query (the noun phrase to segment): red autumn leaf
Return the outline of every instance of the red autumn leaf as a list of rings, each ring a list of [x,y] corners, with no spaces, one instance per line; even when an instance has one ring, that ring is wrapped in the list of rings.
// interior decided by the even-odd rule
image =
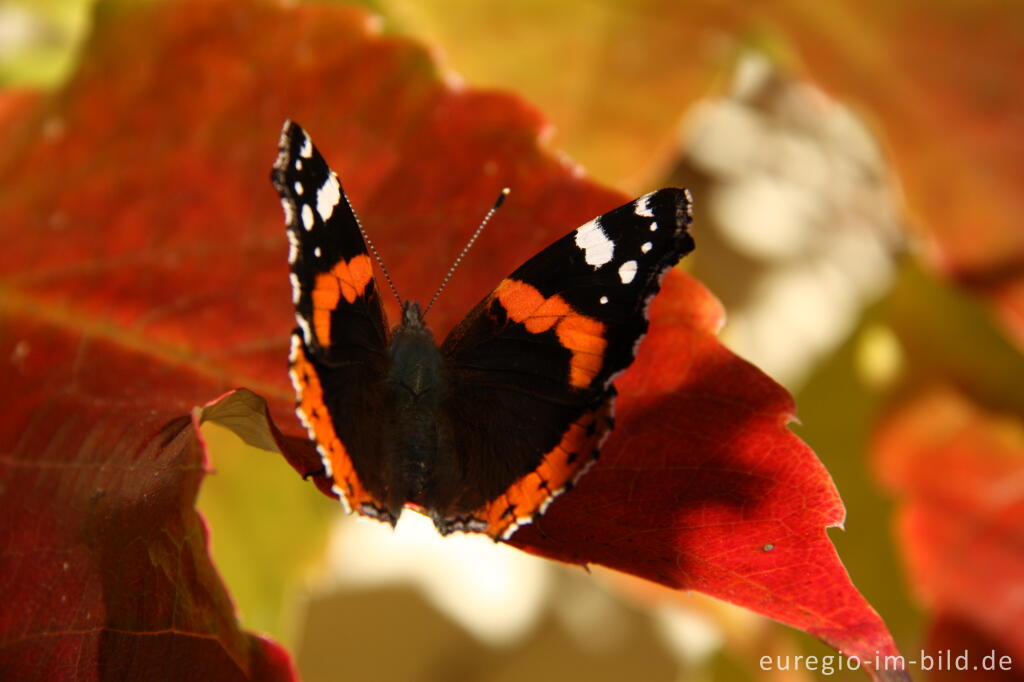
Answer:
[[[514,545],[568,562],[599,563],[677,588],[694,589],[748,607],[811,632],[850,655],[870,656],[889,645],[888,635],[877,631],[877,617],[852,588],[824,528],[842,524],[844,512],[830,478],[812,451],[785,427],[794,414],[789,393],[719,344],[714,335],[723,317],[718,305],[697,283],[682,276],[668,278],[652,309],[652,327],[631,370],[617,384],[620,392],[614,433],[604,447],[600,461],[569,495],[556,501],[538,522],[517,532],[511,540]]]
[[[286,116],[303,123],[334,166],[405,296],[427,297],[500,187],[512,186],[515,192],[431,314],[438,336],[520,262],[559,235],[627,199],[593,184],[538,144],[542,120],[512,96],[461,89],[444,82],[422,48],[376,34],[364,13],[337,7],[282,8],[268,3],[178,2],[142,9],[104,12],[78,75],[66,90],[16,123],[30,142],[0,165],[4,329],[15,371],[25,373],[6,398],[13,407],[1,445],[38,469],[41,453],[93,453],[96,462],[140,462],[140,447],[165,442],[158,435],[168,421],[232,385],[246,385],[265,395],[287,442],[303,434],[292,413],[284,360],[292,316],[280,209],[266,179],[279,127]],[[849,655],[896,652],[882,621],[853,588],[824,531],[844,513],[833,486],[815,456],[784,428],[792,413],[791,399],[772,381],[722,348],[712,336],[721,312],[700,286],[679,273],[666,279],[637,368],[621,378],[620,425],[600,464],[538,524],[517,534],[512,542],[532,551],[579,563],[602,563],[676,587],[703,590],[820,635]],[[70,500],[90,500],[97,487],[70,467],[47,468],[48,486]],[[87,505],[55,506],[55,523],[80,524]],[[107,609],[129,598],[107,574],[110,589],[97,597]],[[22,501],[38,516],[50,499],[36,494]],[[5,547],[22,547],[29,539],[6,530]],[[178,490],[177,500],[190,502],[197,481]],[[136,509],[131,497],[117,497],[123,511]],[[30,423],[35,443],[21,450]],[[181,617],[200,618],[186,602]],[[302,472],[304,459],[286,448]],[[38,423],[78,426],[46,429]]]
[[[988,639],[1017,661],[1024,660],[1024,602],[1020,598],[1024,568],[1024,503],[1020,494],[1020,481],[1024,479],[1024,426],[1018,416],[989,414],[952,390],[935,390],[920,397],[888,417],[880,429],[875,447],[876,467],[883,482],[902,503],[897,529],[907,559],[911,585],[939,623],[935,636],[946,643],[956,639],[950,633],[974,631],[978,634],[961,638],[962,643]]]
[[[4,388],[4,409],[0,416],[0,574],[0,676],[4,679],[145,679],[158,672],[162,679],[294,680],[289,654],[272,642],[240,631],[229,598],[208,556],[206,527],[193,506],[207,464],[188,413],[190,405],[213,388],[209,379],[152,359],[143,349],[133,350],[95,330],[80,329],[30,309],[14,310],[7,304],[0,333],[0,381]]]

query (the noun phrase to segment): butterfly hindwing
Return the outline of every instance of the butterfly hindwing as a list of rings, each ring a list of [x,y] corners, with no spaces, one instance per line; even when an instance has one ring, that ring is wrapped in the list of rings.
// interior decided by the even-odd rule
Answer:
[[[694,247],[687,230],[690,220],[690,200],[685,190],[663,188],[586,223],[534,256],[499,284],[448,337],[441,351],[452,363],[451,391],[445,406],[466,480],[471,480],[448,510],[435,510],[435,520],[442,530],[478,530],[503,538],[544,509],[545,504],[574,481],[593,460],[612,423],[614,395],[613,378],[632,363],[639,342],[647,330],[647,304],[659,288],[662,275]]]
[[[293,333],[290,360],[292,380],[298,396],[298,412],[320,452],[327,475],[333,476],[335,491],[346,505],[363,513],[393,521],[377,501],[383,484],[378,475],[383,441],[379,416],[383,402],[389,334],[373,272],[372,262],[358,223],[338,180],[300,125],[285,122],[271,178],[284,208],[289,246],[289,267],[298,328]]]

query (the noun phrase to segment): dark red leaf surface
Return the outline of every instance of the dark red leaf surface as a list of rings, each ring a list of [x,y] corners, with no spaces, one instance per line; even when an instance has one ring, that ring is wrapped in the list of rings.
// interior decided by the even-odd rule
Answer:
[[[0,383],[4,391],[4,408],[0,415],[0,576],[0,679],[62,679],[293,680],[289,656],[273,642],[240,632],[231,602],[207,554],[207,529],[193,506],[207,464],[187,410],[210,389],[210,381],[89,332],[5,309],[0,335]]]
[[[129,640],[158,620],[161,644],[179,637],[217,645],[240,671],[260,672],[252,641],[238,632],[203,551],[204,533],[190,506],[204,466],[186,422],[173,419],[233,386],[246,385],[266,397],[285,443],[300,435],[284,361],[292,318],[281,210],[267,179],[279,128],[286,116],[301,122],[336,169],[405,297],[427,298],[501,186],[513,187],[513,194],[430,315],[439,336],[521,261],[566,231],[629,198],[596,186],[538,143],[543,123],[534,111],[511,96],[466,90],[445,82],[421,47],[378,35],[364,13],[320,5],[287,9],[267,3],[177,2],[146,10],[104,10],[77,77],[63,92],[1,129],[26,131],[21,153],[10,153],[0,165],[2,358],[7,358],[0,454],[25,482],[3,488],[2,506],[19,509],[18,523],[3,525],[3,559],[19,572],[16,616],[0,634],[4,652],[49,646],[48,633],[78,632],[95,620],[97,641]],[[575,563],[601,563],[669,585],[705,591],[819,635],[849,655],[896,651],[885,626],[851,584],[824,531],[844,515],[835,488],[816,457],[784,427],[794,412],[790,397],[774,382],[724,349],[713,337],[722,312],[701,286],[677,272],[653,306],[652,328],[635,369],[621,378],[620,423],[599,465],[537,524],[513,536],[513,545]],[[60,584],[65,558],[76,570],[76,586]],[[51,609],[63,594],[90,608]],[[290,461],[303,472],[305,459],[289,449]],[[150,601],[169,587],[174,599]]]
[[[951,389],[937,389],[924,394],[889,416],[879,431],[876,447],[876,463],[880,478],[901,502],[898,531],[909,569],[910,583],[921,600],[937,618],[936,638],[947,643],[956,639],[952,633],[978,632],[965,640],[988,640],[1017,662],[1024,660],[1024,600],[1019,599],[1024,578],[1024,504],[1019,487],[1024,478],[1024,425],[1018,415],[988,413]]]

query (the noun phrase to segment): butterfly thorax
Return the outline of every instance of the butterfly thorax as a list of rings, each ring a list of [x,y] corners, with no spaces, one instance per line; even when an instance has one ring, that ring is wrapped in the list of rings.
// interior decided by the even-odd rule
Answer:
[[[418,303],[407,301],[403,306],[403,322],[393,329],[389,351],[389,366],[387,382],[391,398],[390,433],[386,455],[389,461],[386,499],[389,510],[396,518],[406,500],[428,507],[436,502],[433,482],[445,465],[440,433],[438,415],[446,389],[443,358],[431,332],[425,325]]]

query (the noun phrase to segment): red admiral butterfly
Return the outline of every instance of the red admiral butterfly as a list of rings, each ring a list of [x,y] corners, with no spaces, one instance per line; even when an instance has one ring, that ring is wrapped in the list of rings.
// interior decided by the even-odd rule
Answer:
[[[298,398],[297,412],[318,447],[326,474],[346,508],[394,525],[406,505],[429,514],[441,534],[474,530],[502,540],[540,513],[593,463],[613,425],[614,378],[630,365],[648,325],[647,308],[666,272],[691,250],[689,192],[670,188],[653,192],[586,223],[538,253],[499,283],[437,347],[417,302],[402,302],[402,322],[388,329],[364,233],[337,179],[304,131],[295,123],[285,122],[272,175],[286,215],[292,288],[298,327],[291,335],[290,373]]]

